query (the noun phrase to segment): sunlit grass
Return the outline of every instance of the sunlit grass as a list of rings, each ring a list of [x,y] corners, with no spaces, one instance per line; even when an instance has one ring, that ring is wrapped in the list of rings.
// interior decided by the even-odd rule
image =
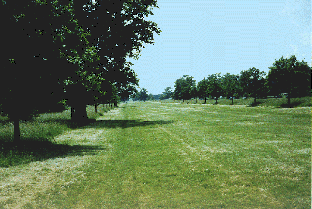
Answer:
[[[14,170],[26,176],[25,168],[35,176],[41,173],[41,179],[37,177],[37,182],[31,181],[23,193],[29,193],[32,187],[34,193],[31,200],[20,192],[3,192],[0,196],[5,197],[2,206],[18,207],[18,205],[28,207],[61,208],[65,207],[70,208],[311,208],[311,108],[287,108],[210,105],[197,105],[151,102],[132,102],[105,113],[96,122],[83,127],[67,131],[53,139],[60,144],[65,143],[69,146],[76,146],[81,148],[70,150],[71,155],[63,158],[50,158],[41,164],[33,163]],[[22,189],[16,182],[6,180],[12,184],[6,188]],[[8,180],[11,167],[3,172]],[[9,198],[10,194],[20,199]],[[52,167],[57,162],[59,167]],[[21,182],[27,177],[20,177]]]

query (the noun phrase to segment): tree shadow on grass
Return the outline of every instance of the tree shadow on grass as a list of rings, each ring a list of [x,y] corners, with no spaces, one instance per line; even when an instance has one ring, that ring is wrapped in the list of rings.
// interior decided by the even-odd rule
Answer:
[[[258,102],[253,102],[246,107],[255,107],[263,103],[262,101],[256,101]]]
[[[52,158],[60,158],[70,156],[75,156],[92,155],[96,154],[99,150],[107,150],[107,148],[103,146],[79,145],[58,144],[46,138],[22,138],[20,142],[16,143],[12,142],[12,139],[8,139],[1,137],[0,140],[0,167],[6,167],[15,166],[32,162],[37,161],[43,161]],[[82,121],[62,120],[51,120],[55,122],[65,123],[73,129],[83,129],[92,127],[96,129],[109,128],[117,128],[119,127],[124,128],[142,126],[140,127],[167,124],[174,122],[172,121],[166,121],[162,120],[156,121],[127,120],[101,120],[90,119]],[[51,136],[52,138],[55,136]]]
[[[94,122],[89,124],[89,126],[81,127],[84,128],[88,128],[91,126],[94,128],[125,128],[134,127],[141,126],[139,127],[147,126],[160,125],[172,123],[174,121],[166,121],[162,120],[154,121],[150,121],[132,120],[98,120]]]
[[[284,103],[277,107],[280,108],[293,108],[298,106],[304,102],[298,101],[293,101],[295,102],[291,102],[290,105],[288,103]]]
[[[0,142],[0,167],[6,167],[15,166],[32,162],[37,161],[43,161],[52,158],[60,158],[70,156],[95,155],[98,151],[102,150],[106,150],[107,148],[100,146],[78,145],[57,144],[52,142],[38,139],[38,140],[34,141],[30,141],[24,140],[18,143],[8,142]]]

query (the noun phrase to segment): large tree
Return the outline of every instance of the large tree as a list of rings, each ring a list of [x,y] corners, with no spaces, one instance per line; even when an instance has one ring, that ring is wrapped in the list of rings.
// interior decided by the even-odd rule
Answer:
[[[288,103],[290,107],[290,97],[298,97],[311,95],[311,69],[306,62],[302,61],[302,62],[297,61],[295,55],[293,55],[287,59],[282,57],[274,62],[272,67],[269,67],[270,70],[268,74],[268,84],[270,88],[270,91],[276,94],[283,93],[288,93]]]
[[[239,90],[239,83],[238,81],[239,77],[238,75],[234,75],[229,73],[226,73],[226,74],[222,76],[222,81],[224,93],[227,98],[230,96],[232,100],[232,106],[233,104],[234,95],[235,93],[237,94]]]
[[[218,99],[223,93],[223,89],[221,77],[221,73],[218,73],[210,75],[207,77],[208,85],[208,91],[211,96],[215,98],[216,102],[216,105]]]
[[[244,94],[249,96],[254,97],[254,101],[256,104],[256,100],[257,98],[266,96],[266,92],[267,94],[265,83],[266,83],[265,79],[265,75],[266,75],[264,71],[260,71],[260,70],[254,67],[241,71],[239,79],[241,85],[243,89]]]
[[[2,110],[10,119],[14,121],[14,141],[20,141],[19,120],[25,120],[29,119],[38,112],[42,112],[47,104],[55,104],[63,98],[63,81],[68,77],[77,71],[78,65],[74,65],[73,60],[77,59],[77,53],[83,54],[86,61],[92,51],[88,51],[86,46],[87,42],[77,24],[73,19],[68,7],[58,4],[58,2],[52,2],[30,1],[26,0],[24,1],[2,1],[0,7],[1,27],[3,30],[0,36],[3,41],[1,48],[3,52],[0,59],[1,63],[0,101]],[[80,45],[70,45],[68,40],[80,40]]]
[[[184,100],[188,100],[194,97],[196,97],[196,92],[194,89],[194,88],[196,89],[196,82],[192,77],[188,75],[184,75],[183,77],[176,80],[175,83],[175,89],[173,93],[173,97],[178,100],[181,99],[182,99],[184,103]]]
[[[157,7],[157,3],[156,0],[135,0],[122,0],[118,1],[114,0],[105,0],[91,1],[87,3],[80,1],[75,1],[71,1],[74,16],[87,32],[88,30],[91,38],[89,40],[91,45],[97,48],[97,54],[101,58],[90,64],[84,63],[83,70],[101,75],[104,79],[112,81],[122,92],[127,92],[126,88],[129,83],[129,77],[133,77],[134,72],[129,70],[126,71],[126,76],[118,76],[124,74],[123,70],[125,69],[126,57],[132,57],[138,60],[138,56],[144,43],[153,43],[153,32],[160,33],[161,31],[157,28],[157,24],[153,22],[144,20],[144,17],[154,13],[149,9],[154,6]],[[135,78],[131,83],[136,84]],[[59,0],[62,2],[69,2],[64,0]],[[85,114],[81,111],[81,117]],[[81,105],[85,104],[77,104]]]
[[[199,98],[203,98],[205,99],[204,104],[206,104],[206,100],[209,95],[209,90],[208,81],[205,77],[204,79],[198,82],[197,86],[197,90]]]

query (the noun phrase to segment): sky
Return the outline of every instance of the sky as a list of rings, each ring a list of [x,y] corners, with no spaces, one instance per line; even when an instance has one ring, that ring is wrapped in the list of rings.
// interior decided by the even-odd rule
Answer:
[[[254,67],[267,73],[274,62],[282,57],[288,58],[292,55],[296,56],[297,60],[307,62],[311,67],[311,43],[312,39],[311,16],[311,0],[243,0],[239,1],[229,0],[157,0],[158,7],[152,10],[153,14],[144,19],[156,22],[162,32],[158,35],[154,33],[154,44],[145,44],[138,61],[128,57],[127,60],[134,64],[131,68],[135,71],[139,79],[139,88],[146,88],[148,92],[154,95],[163,93],[166,87],[174,88],[174,82],[184,75],[192,76],[196,83],[214,73],[229,73],[237,75],[242,71]]]

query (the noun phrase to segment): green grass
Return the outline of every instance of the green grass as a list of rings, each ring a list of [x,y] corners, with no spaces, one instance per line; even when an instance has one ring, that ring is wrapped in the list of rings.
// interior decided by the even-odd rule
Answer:
[[[5,175],[0,180],[0,185],[3,189],[0,193],[0,203],[5,207],[46,208],[311,208],[311,108],[287,108],[205,105],[197,105],[151,102],[130,102],[99,117],[96,122],[64,133],[54,138],[59,144],[83,147],[83,151],[69,152],[63,158],[49,158],[41,163],[35,162],[0,170]]]
[[[78,127],[70,121],[70,108],[62,112],[45,113],[38,116],[29,121],[20,121],[20,126],[21,140],[22,142],[17,145],[13,142],[13,123],[6,117],[0,116],[0,167],[8,167],[40,160],[44,160],[53,157],[62,156],[66,156],[67,153],[84,149],[84,147],[73,147],[63,143],[59,143],[54,140],[55,137],[64,133]],[[94,106],[87,106],[87,114],[89,119],[95,119],[100,116],[109,109],[101,105],[98,108],[98,113],[95,113]]]

